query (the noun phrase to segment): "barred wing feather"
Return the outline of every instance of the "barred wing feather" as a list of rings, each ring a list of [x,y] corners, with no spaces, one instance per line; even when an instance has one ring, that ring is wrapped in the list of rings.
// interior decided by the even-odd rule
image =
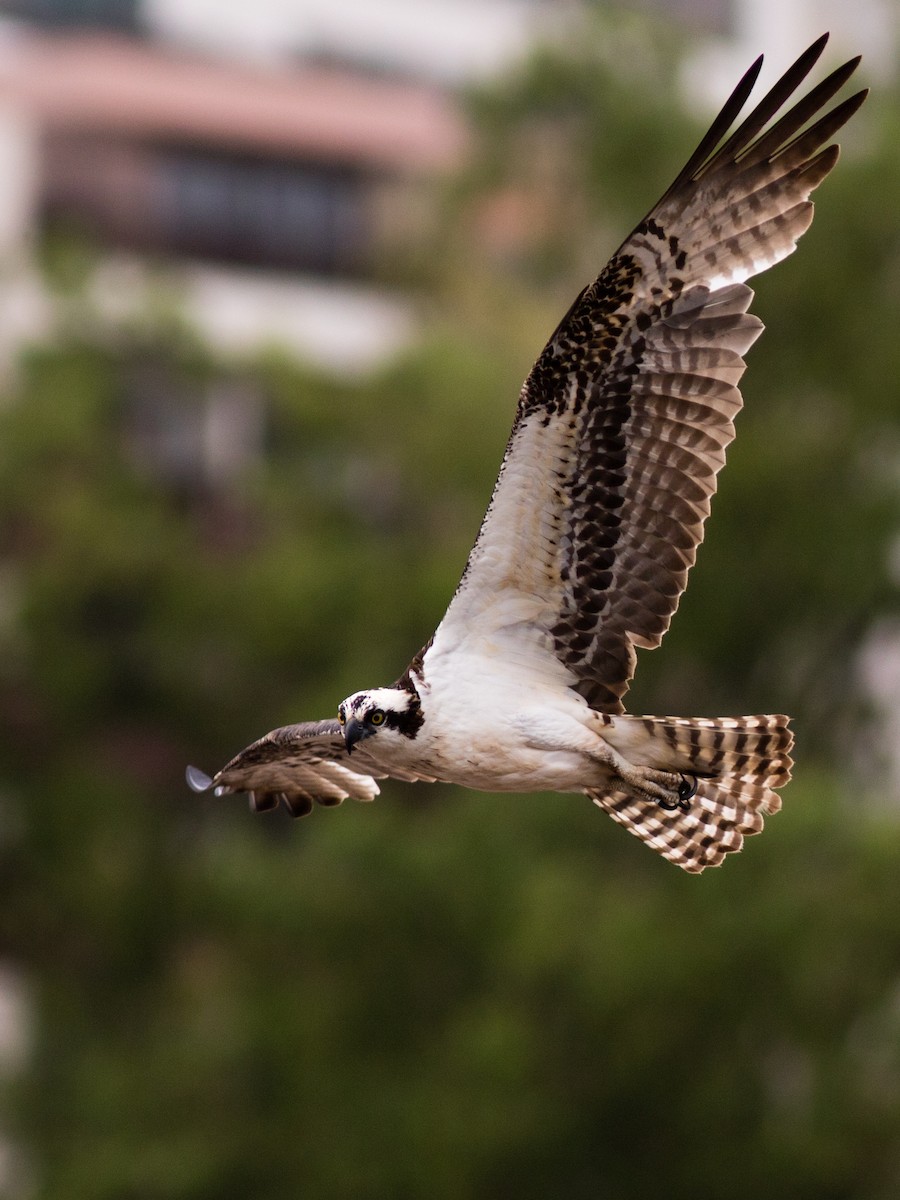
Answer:
[[[334,719],[292,725],[273,730],[240,752],[212,778],[192,766],[187,769],[187,781],[193,790],[200,792],[212,789],[219,795],[247,791],[252,811],[259,812],[275,809],[281,801],[294,817],[307,816],[315,803],[328,807],[337,805],[347,798],[371,802],[380,791],[375,779],[386,777],[385,772],[377,769],[360,746],[350,759],[339,723]],[[393,770],[392,777],[408,780],[427,778]]]
[[[810,195],[838,160],[837,145],[821,148],[863,102],[863,91],[819,115],[856,68],[856,59],[835,71],[766,129],[817,61],[826,42],[823,36],[801,57],[730,136],[725,137],[753,87],[762,59],[750,69],[677,179],[566,314],[524,383],[509,443],[488,512],[454,599],[433,641],[432,653],[454,651],[464,644],[477,655],[501,628],[531,668],[560,675],[599,710],[618,714],[635,666],[635,647],[657,647],[684,591],[742,399],[738,386],[746,352],[763,327],[748,311],[753,295],[745,280],[789,255],[813,218]]]

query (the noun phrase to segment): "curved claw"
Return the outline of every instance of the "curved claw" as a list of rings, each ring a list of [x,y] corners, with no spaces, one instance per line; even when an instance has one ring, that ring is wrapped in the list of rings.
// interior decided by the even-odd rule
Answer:
[[[668,812],[673,812],[678,810],[687,811],[689,806],[687,801],[680,798],[672,802],[661,799],[656,800],[659,807]]]
[[[682,775],[681,782],[678,787],[678,799],[671,802],[662,799],[658,800],[659,806],[666,811],[672,812],[680,809],[684,812],[688,812],[690,808],[690,799],[697,794],[698,780],[695,775]]]
[[[185,774],[186,781],[189,787],[196,793],[202,793],[208,791],[212,785],[212,779],[198,768],[189,765],[186,769]]]
[[[696,775],[682,775],[682,781],[678,789],[679,801],[685,803],[696,795],[698,788],[698,779]]]

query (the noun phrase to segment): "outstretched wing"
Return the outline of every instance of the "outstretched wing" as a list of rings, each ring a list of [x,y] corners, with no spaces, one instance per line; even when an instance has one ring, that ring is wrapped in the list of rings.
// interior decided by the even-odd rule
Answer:
[[[800,57],[730,137],[726,136],[759,76],[761,57],[747,73],[674,183],[564,317],[523,385],[515,421],[490,507],[459,587],[427,653],[497,654],[500,636],[505,662],[515,657],[535,671],[565,679],[599,710],[618,713],[635,665],[635,647],[657,647],[685,589],[742,398],[737,386],[744,369],[744,354],[763,328],[747,311],[753,294],[744,281],[790,254],[813,217],[809,195],[834,167],[839,147],[821,148],[861,105],[865,91],[819,115],[857,66],[858,58],[838,69],[765,130],[822,53],[827,34]]]
[[[212,789],[219,795],[237,792],[248,792],[252,811],[259,812],[275,809],[282,801],[293,817],[307,816],[312,810],[314,802],[324,806],[335,806],[347,798],[370,802],[380,791],[375,779],[386,777],[384,772],[376,769],[361,746],[356,749],[351,759],[346,750],[342,732],[337,720],[322,720],[283,727],[270,732],[240,752],[211,779],[196,767],[188,767],[186,774],[187,782],[197,793]],[[406,779],[421,778],[395,771],[393,777]]]

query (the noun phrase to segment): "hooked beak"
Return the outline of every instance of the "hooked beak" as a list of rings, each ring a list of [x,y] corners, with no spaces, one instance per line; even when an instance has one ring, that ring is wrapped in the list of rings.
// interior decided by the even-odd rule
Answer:
[[[372,734],[375,730],[352,717],[344,726],[344,739],[348,755],[351,754],[353,749],[356,744]]]

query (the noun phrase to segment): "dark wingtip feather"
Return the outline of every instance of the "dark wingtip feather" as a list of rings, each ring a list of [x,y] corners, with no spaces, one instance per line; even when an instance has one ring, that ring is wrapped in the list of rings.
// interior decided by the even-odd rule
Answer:
[[[283,793],[279,796],[293,819],[298,819],[308,816],[313,810],[313,802],[309,797],[296,794]]]
[[[761,53],[741,78],[694,152],[659,203],[663,202],[694,176],[720,144],[722,139],[737,118],[752,92],[763,66],[764,57]]]
[[[693,154],[658,204],[666,202],[684,186],[730,161],[759,158],[778,151],[783,141],[787,143],[799,127],[834,95],[853,73],[861,61],[861,56],[854,57],[834,71],[786,114],[770,130],[758,137],[768,122],[794,94],[821,56],[829,38],[827,31],[814,41],[784,73],[738,127],[722,142],[746,102],[759,75],[763,60],[762,54],[757,58],[738,84]],[[848,119],[865,98],[863,91],[837,110],[841,113],[836,129]]]
[[[262,813],[275,810],[278,806],[279,802],[279,795],[276,793],[259,791],[249,792],[249,806],[252,812],[257,813]]]

